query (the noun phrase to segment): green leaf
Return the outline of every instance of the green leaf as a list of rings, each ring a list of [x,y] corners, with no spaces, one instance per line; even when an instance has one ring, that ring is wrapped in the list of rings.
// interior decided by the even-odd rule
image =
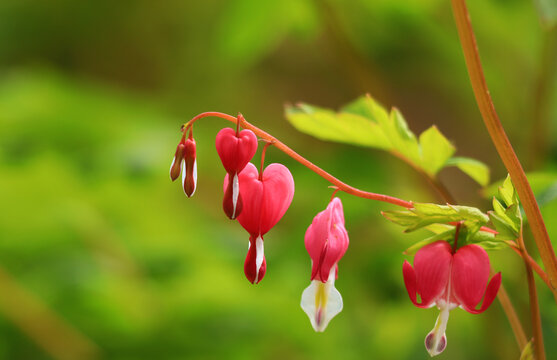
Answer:
[[[422,160],[424,169],[432,176],[445,166],[448,160],[454,153],[456,149],[447,139],[445,136],[440,133],[436,126],[432,126],[420,135],[419,142],[422,149]]]
[[[487,186],[489,182],[490,177],[489,168],[483,163],[477,160],[471,158],[463,157],[453,157],[447,161],[447,166],[455,166],[468,175],[478,183],[483,186]]]
[[[407,255],[415,255],[416,252],[423,247],[432,243],[436,241],[443,240],[450,240],[454,239],[455,233],[454,227],[451,229],[446,231],[432,236],[426,239],[420,241],[411,246],[403,252]]]
[[[530,340],[527,344],[522,351],[520,358],[520,360],[533,360],[535,359],[533,347],[533,340]]]
[[[366,95],[359,98],[342,108],[338,112],[302,103],[296,106],[287,106],[285,110],[286,119],[298,130],[323,140],[335,141],[385,150],[407,162],[414,167],[421,170],[433,179],[442,168],[447,165],[456,149],[434,125],[419,135],[419,141],[414,133],[409,129],[408,125],[400,111],[394,108],[389,112],[370,96]],[[470,159],[459,161],[466,158],[455,158],[457,165],[465,169],[464,171],[481,183],[487,184],[489,178],[487,168],[481,163]]]
[[[520,212],[518,196],[509,175],[498,190],[499,197],[503,200],[504,205],[494,197],[493,200],[493,205],[494,211],[487,212],[498,233],[494,238],[501,240],[514,240],[519,237],[522,226],[522,217]]]
[[[518,198],[514,187],[511,180],[510,176],[509,174],[503,183],[503,184],[499,189],[499,195],[506,205],[506,206],[510,206],[518,203]]]
[[[489,218],[477,208],[462,206],[443,205],[420,203],[414,203],[414,208],[405,210],[391,211],[386,211],[382,213],[386,218],[406,228],[404,232],[410,232],[434,224],[445,224],[458,221],[464,221],[464,225],[469,229],[470,233],[478,231],[480,227],[484,225],[488,222]]]
[[[300,104],[296,107],[286,107],[286,117],[296,129],[302,132],[310,134],[322,140],[327,140],[363,146],[373,147],[381,149],[390,149],[392,146],[377,123],[374,121],[357,114],[345,112],[338,114],[330,110],[325,109],[305,104]]]

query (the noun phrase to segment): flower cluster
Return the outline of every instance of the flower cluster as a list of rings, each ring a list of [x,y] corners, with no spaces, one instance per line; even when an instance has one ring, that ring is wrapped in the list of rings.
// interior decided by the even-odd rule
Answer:
[[[249,233],[249,248],[244,264],[245,277],[253,284],[257,284],[264,278],[267,267],[264,251],[264,237],[283,217],[291,204],[294,194],[294,180],[288,168],[276,162],[263,168],[266,145],[263,150],[260,170],[251,161],[257,151],[258,141],[254,132],[246,129],[240,131],[239,125],[245,120],[239,114],[236,129],[226,128],[220,130],[215,140],[216,149],[226,172],[223,185],[223,209],[227,217],[238,222]],[[501,273],[495,274],[489,282],[490,264],[486,251],[478,245],[467,245],[457,248],[459,223],[456,230],[456,236],[453,247],[446,241],[437,241],[423,247],[416,253],[413,266],[406,260],[403,265],[403,279],[410,298],[415,306],[422,308],[437,306],[440,312],[433,330],[425,337],[425,347],[432,357],[441,353],[448,343],[445,333],[450,310],[460,307],[472,314],[482,313],[491,305],[501,284]],[[317,214],[305,234],[305,246],[311,259],[310,285],[302,292],[301,307],[308,316],[314,331],[323,332],[330,322],[343,308],[343,299],[334,284],[338,277],[338,263],[348,249],[349,239],[345,224],[342,202],[338,197],[333,197],[325,209]],[[195,193],[197,183],[196,147],[191,124],[184,129],[184,133],[177,147],[170,170],[170,177],[174,182],[182,173],[182,183],[185,194],[190,197]]]

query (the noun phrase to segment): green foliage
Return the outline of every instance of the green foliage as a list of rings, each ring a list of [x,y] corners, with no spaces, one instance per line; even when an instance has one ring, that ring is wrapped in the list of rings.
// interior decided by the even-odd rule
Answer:
[[[456,149],[445,136],[434,126],[427,129],[418,138],[409,128],[404,118],[398,109],[394,108],[389,112],[370,96],[366,95],[357,99],[337,112],[327,109],[305,104],[286,107],[286,117],[297,130],[321,139],[375,148],[387,151],[409,163],[416,168],[423,171],[433,179],[444,166],[456,166],[470,176],[482,186],[489,182],[489,171],[486,165],[476,160],[461,157],[451,158]]]
[[[520,360],[533,360],[535,359],[533,347],[533,340],[530,340],[527,344],[522,351],[520,358]]]
[[[455,236],[455,225],[448,224],[461,221],[462,223],[459,233],[459,246],[471,244],[477,244],[488,250],[500,249],[506,246],[502,239],[489,232],[483,231],[479,231],[481,227],[488,223],[489,217],[476,208],[460,206],[415,203],[413,209],[397,211],[386,211],[382,213],[386,218],[401,226],[406,227],[405,232],[410,232],[423,228],[435,234],[427,238],[417,242],[405,250],[404,254],[413,255],[424,246],[439,240],[443,240],[449,242],[452,246]]]
[[[477,160],[471,158],[463,157],[453,157],[447,161],[446,166],[455,166],[468,175],[478,183],[483,186],[487,186],[489,183],[489,168],[483,163]]]
[[[382,212],[385,217],[393,222],[406,228],[404,232],[409,232],[429,226],[433,224],[446,224],[448,223],[462,221],[464,226],[468,228],[471,234],[476,232],[484,225],[488,222],[488,217],[477,208],[465,206],[447,205],[443,205],[424,203],[414,203],[414,208],[405,210],[386,211]]]
[[[495,227],[498,233],[495,237],[495,239],[502,240],[515,240],[520,234],[522,226],[522,217],[520,209],[518,196],[510,178],[508,175],[502,186],[499,187],[498,193],[502,203],[494,197],[493,200],[493,205],[494,211],[487,212],[491,221]]]

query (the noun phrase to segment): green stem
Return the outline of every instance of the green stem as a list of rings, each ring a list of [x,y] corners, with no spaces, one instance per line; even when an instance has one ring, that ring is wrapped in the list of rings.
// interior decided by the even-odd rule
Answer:
[[[527,178],[499,119],[492,101],[483,72],[475,37],[466,5],[465,0],[452,0],[453,12],[472,86],[477,102],[485,124],[498,153],[509,173],[522,203],[526,215],[531,225],[531,229],[543,263],[547,271],[552,291],[556,293],[557,271],[557,259],[539,208]]]

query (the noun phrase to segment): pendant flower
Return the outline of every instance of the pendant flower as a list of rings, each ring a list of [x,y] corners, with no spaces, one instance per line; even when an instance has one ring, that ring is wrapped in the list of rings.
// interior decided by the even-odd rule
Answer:
[[[239,182],[238,175],[253,157],[257,150],[257,136],[250,130],[244,130],[240,131],[229,128],[224,128],[217,133],[216,142],[216,148],[223,165],[228,175],[228,183],[226,187],[223,202],[223,208],[227,216],[231,219],[235,219],[242,211],[242,198],[239,189]]]
[[[170,168],[170,177],[173,182],[180,176],[182,172],[182,181],[185,194],[189,197],[193,196],[196,190],[197,180],[196,144],[190,133],[190,138],[186,139],[182,138],[176,149],[175,155]]]
[[[252,163],[248,163],[246,167],[238,174],[240,192],[243,197],[243,209],[237,219],[243,228],[247,230],[250,235],[248,252],[244,266],[244,271],[247,278],[251,283],[256,284],[262,280],[266,271],[266,261],[264,255],[263,237],[284,215],[291,203],[294,193],[294,181],[290,172],[284,165],[273,163],[266,167],[262,174],[259,174],[257,169]],[[227,173],[224,184],[225,192],[230,177]]]
[[[428,308],[435,305],[441,310],[433,329],[425,338],[425,347],[431,356],[439,355],[445,349],[447,342],[445,332],[449,315],[449,311],[459,306],[470,313],[477,314],[486,310],[492,303],[497,293],[501,283],[501,273],[496,273],[488,284],[490,268],[489,258],[485,250],[477,245],[466,245],[454,252],[449,244],[444,241],[438,241],[421,248],[416,254],[414,260],[414,268],[405,260],[403,267],[404,282],[410,298],[414,305],[421,308]],[[483,297],[483,302],[480,308],[476,308]],[[421,302],[417,301],[416,293],[420,295]]]
[[[302,293],[301,307],[308,316],[315,331],[323,332],[332,318],[338,314],[343,308],[342,296],[334,286],[335,280],[338,276],[338,262],[346,251],[349,244],[349,239],[345,226],[343,210],[341,200],[335,197],[328,205],[326,209],[315,216],[305,235],[305,246],[312,260],[311,285]]]

